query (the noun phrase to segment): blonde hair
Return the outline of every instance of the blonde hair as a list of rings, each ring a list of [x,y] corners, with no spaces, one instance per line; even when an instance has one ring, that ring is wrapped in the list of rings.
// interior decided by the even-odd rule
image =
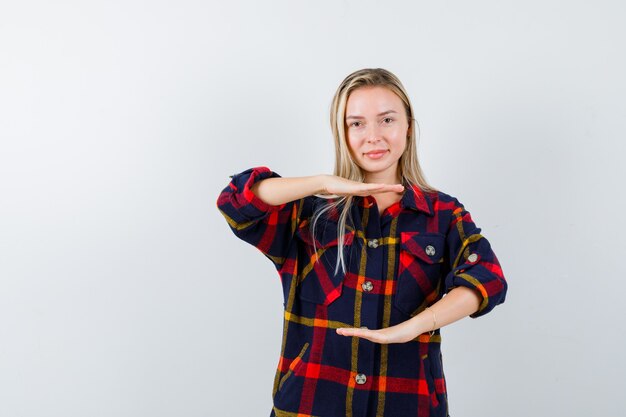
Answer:
[[[335,158],[334,175],[358,182],[363,182],[365,177],[361,169],[354,161],[348,148],[345,120],[345,115],[348,98],[352,92],[359,88],[380,86],[388,89],[399,97],[403,102],[409,124],[406,147],[399,161],[398,168],[400,178],[405,189],[415,185],[427,193],[437,190],[428,184],[422,172],[417,155],[417,139],[415,125],[419,130],[408,95],[399,79],[389,71],[381,68],[368,68],[356,71],[347,76],[340,84],[333,98],[330,110],[330,122],[335,144]],[[343,250],[347,220],[350,216],[351,207],[353,203],[353,196],[338,196],[318,194],[316,196],[327,199],[337,199],[321,206],[312,214],[311,227],[312,238],[315,247],[314,229],[319,217],[331,210],[340,210],[338,222],[338,254],[335,275],[337,274],[340,264],[345,275],[346,269]]]

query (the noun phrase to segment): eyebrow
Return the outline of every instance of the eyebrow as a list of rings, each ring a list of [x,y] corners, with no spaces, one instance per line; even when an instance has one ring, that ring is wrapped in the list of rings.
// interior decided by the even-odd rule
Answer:
[[[392,110],[387,110],[387,111],[380,113],[376,116],[381,116],[386,115],[392,113],[397,113],[396,111]],[[350,115],[346,117],[346,120],[351,119],[362,119],[365,117],[359,116]]]

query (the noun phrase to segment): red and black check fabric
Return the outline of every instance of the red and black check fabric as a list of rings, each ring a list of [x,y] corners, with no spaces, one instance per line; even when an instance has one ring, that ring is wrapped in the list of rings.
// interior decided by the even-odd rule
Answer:
[[[499,262],[488,241],[473,222],[470,214],[457,199],[442,192],[425,193],[416,186],[406,188],[401,200],[379,213],[374,197],[354,197],[351,218],[346,230],[343,249],[347,270],[334,273],[339,248],[337,238],[337,210],[316,223],[316,253],[310,234],[311,214],[327,200],[313,196],[276,206],[265,204],[249,188],[262,179],[281,176],[262,165],[234,175],[217,199],[217,206],[235,235],[259,249],[277,268],[284,296],[284,321],[281,352],[275,375],[272,416],[307,417],[376,417],[439,417],[448,415],[446,383],[443,370],[440,331],[422,334],[407,343],[379,344],[362,338],[337,335],[335,329],[342,327],[384,328],[406,321],[437,301],[455,286],[474,288],[482,297],[479,310],[470,317],[482,316],[504,301],[507,287]]]

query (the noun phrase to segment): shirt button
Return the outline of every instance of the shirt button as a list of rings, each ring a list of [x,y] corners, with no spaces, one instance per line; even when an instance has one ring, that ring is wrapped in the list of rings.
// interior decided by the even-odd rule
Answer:
[[[468,262],[473,263],[477,261],[478,255],[475,253],[473,253],[469,255],[467,259]]]
[[[356,375],[355,378],[357,384],[365,384],[366,380],[366,375],[360,373]]]
[[[369,292],[373,289],[373,285],[371,281],[364,281],[366,282],[362,283],[362,287],[363,291]]]
[[[430,245],[426,246],[425,251],[428,256],[434,256],[436,252],[436,251],[434,247],[435,246]]]
[[[368,242],[368,246],[373,248],[377,248],[379,246],[378,241],[378,239],[370,239]]]

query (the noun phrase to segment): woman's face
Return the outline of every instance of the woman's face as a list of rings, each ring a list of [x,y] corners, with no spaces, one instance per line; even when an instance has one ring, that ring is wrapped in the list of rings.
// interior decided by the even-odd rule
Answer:
[[[364,171],[367,180],[375,177],[374,182],[392,181],[399,182],[397,175],[398,162],[406,147],[409,124],[403,102],[395,93],[384,87],[378,86],[374,87],[364,87],[354,90],[348,97],[345,122],[349,149],[355,161]]]

